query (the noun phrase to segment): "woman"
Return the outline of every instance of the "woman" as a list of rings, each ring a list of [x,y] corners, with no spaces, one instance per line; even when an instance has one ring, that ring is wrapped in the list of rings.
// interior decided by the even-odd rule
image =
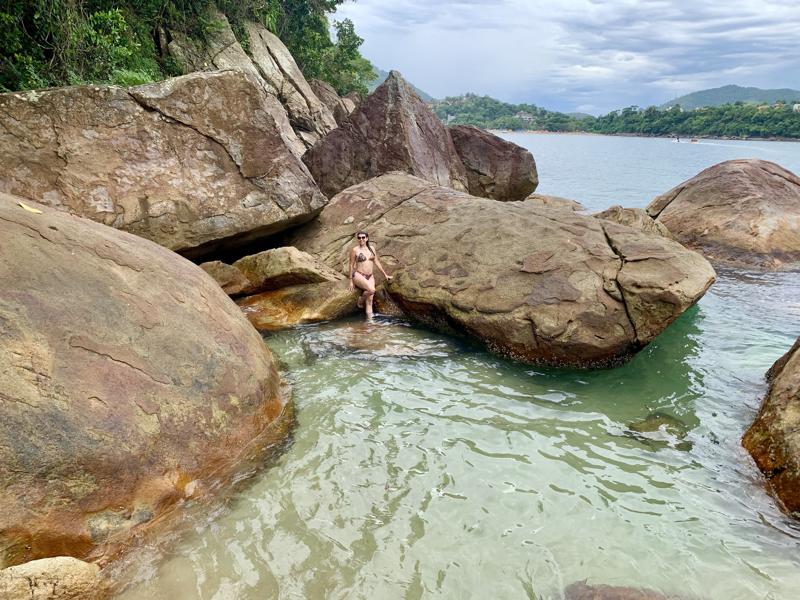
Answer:
[[[373,314],[373,301],[375,290],[375,280],[373,274],[374,266],[377,266],[387,280],[391,281],[393,277],[386,273],[379,259],[374,245],[370,244],[368,234],[360,230],[356,235],[357,245],[352,248],[349,254],[349,264],[348,268],[349,278],[349,288],[352,292],[356,287],[364,290],[358,300],[358,307],[366,306],[366,315],[370,318]]]

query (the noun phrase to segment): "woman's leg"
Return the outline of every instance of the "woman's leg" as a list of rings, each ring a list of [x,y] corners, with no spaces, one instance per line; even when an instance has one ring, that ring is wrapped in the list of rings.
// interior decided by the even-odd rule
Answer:
[[[372,316],[373,312],[373,299],[375,291],[375,281],[374,276],[367,279],[360,273],[356,273],[353,279],[355,285],[359,288],[363,290],[362,298],[364,298],[366,306],[366,312],[367,316]]]

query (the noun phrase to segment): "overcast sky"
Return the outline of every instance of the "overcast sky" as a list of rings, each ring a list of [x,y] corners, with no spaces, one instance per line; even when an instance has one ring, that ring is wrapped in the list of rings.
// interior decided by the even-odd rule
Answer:
[[[351,18],[364,42],[361,53],[383,70],[397,69],[416,86],[437,98],[469,92],[489,95],[508,102],[528,102],[554,110],[601,113],[631,105],[660,104],[685,93],[728,84],[759,87],[800,89],[800,0],[733,0],[710,2],[706,0],[568,0],[560,1],[518,0],[359,0],[342,5],[334,18]]]

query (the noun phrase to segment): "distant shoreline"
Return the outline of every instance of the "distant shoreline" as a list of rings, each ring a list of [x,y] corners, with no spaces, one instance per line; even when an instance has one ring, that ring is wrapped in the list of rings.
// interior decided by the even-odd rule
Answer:
[[[512,133],[535,134],[560,135],[580,135],[599,136],[622,137],[649,138],[676,139],[676,135],[647,135],[631,133],[604,133],[584,131],[569,131],[529,130],[496,129],[487,130],[496,133]],[[690,136],[680,136],[681,142],[691,143],[690,140],[745,141],[769,141],[800,142],[800,138],[775,136],[767,137],[729,137],[700,135]]]

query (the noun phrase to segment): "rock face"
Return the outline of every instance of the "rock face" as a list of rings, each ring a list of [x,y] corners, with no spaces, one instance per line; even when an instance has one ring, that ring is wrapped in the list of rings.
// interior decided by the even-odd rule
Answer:
[[[336,121],[329,110],[312,91],[288,50],[281,41],[262,25],[254,22],[247,23],[245,27],[249,40],[250,57],[244,50],[235,36],[225,15],[214,9],[209,15],[217,25],[215,33],[209,36],[204,45],[196,44],[178,32],[173,33],[174,38],[168,47],[170,53],[187,71],[219,70],[237,68],[244,70],[267,93],[269,100],[277,104],[283,114],[283,119],[291,123],[291,145],[299,152],[298,156],[336,126]]]
[[[761,160],[732,160],[712,166],[653,200],[647,209],[648,214],[665,225],[679,241],[702,252],[713,261],[772,269],[800,263],[800,178],[776,164]]]
[[[465,191],[468,187],[466,170],[457,154],[447,130],[432,111],[419,97],[398,72],[392,71],[387,79],[335,130],[304,155],[303,159],[321,190],[329,197],[350,186],[390,171],[404,171],[437,184]]]
[[[273,290],[285,287],[307,283],[342,281],[346,278],[341,272],[337,272],[316,260],[313,256],[292,247],[283,247],[269,250],[245,257],[235,262],[233,266],[247,278],[251,284],[243,291],[248,294],[253,294],[268,290]]]
[[[706,259],[670,240],[586,216],[540,208],[528,202],[502,203],[473,197],[402,173],[391,173],[349,188],[334,198],[317,219],[295,236],[294,245],[321,258],[329,266],[343,270],[354,230],[366,228],[394,279],[386,288],[402,309],[425,323],[478,337],[496,352],[531,362],[558,365],[592,366],[616,364],[641,348],[702,296],[716,277]]]
[[[332,114],[337,124],[341,124],[355,108],[355,104],[350,98],[341,98],[333,87],[326,82],[319,80],[313,79],[309,81],[310,87],[315,94],[328,108]]]
[[[198,265],[217,282],[226,294],[230,296],[237,296],[247,292],[252,285],[250,281],[240,270],[233,266],[219,261],[211,261]]]
[[[535,190],[538,184],[538,178],[534,158],[528,150],[479,128],[465,125],[449,127],[449,132],[457,152],[467,170],[468,184],[468,191],[471,195],[502,200],[516,201],[524,199]]]
[[[525,198],[525,201],[539,206],[545,208],[571,211],[576,212],[585,211],[586,209],[580,202],[565,198],[534,193]]]
[[[240,311],[205,272],[176,254],[147,240],[0,193],[0,237],[4,254],[0,272],[0,364],[0,549],[0,567],[44,557],[66,555],[91,559],[122,546],[132,534],[187,496],[200,497],[208,477],[223,478],[234,471],[236,456],[244,449],[282,439],[284,405],[272,356]]]
[[[0,598],[7,600],[104,600],[109,597],[109,591],[105,582],[101,579],[98,566],[70,557],[61,556],[37,560],[0,570]]]
[[[635,228],[648,233],[651,233],[672,239],[671,233],[663,223],[654,220],[644,209],[634,208],[625,208],[615,205],[604,211],[593,215],[596,218],[614,222],[620,224]]]
[[[358,293],[349,291],[346,281],[304,284],[286,287],[243,298],[237,301],[244,314],[259,331],[274,331],[300,324],[313,323],[341,318],[359,311],[357,304]]]
[[[766,477],[770,487],[787,511],[800,519],[800,337],[793,347],[771,367],[766,376],[770,386],[756,419],[746,433],[742,441],[743,445],[753,457],[757,465]]]
[[[0,134],[0,189],[142,236],[193,258],[220,247],[240,244],[311,219],[326,202],[305,167],[288,145],[277,122],[266,108],[268,96],[241,71],[198,73],[126,90],[108,86],[87,86],[0,95],[0,110],[7,116]]]

